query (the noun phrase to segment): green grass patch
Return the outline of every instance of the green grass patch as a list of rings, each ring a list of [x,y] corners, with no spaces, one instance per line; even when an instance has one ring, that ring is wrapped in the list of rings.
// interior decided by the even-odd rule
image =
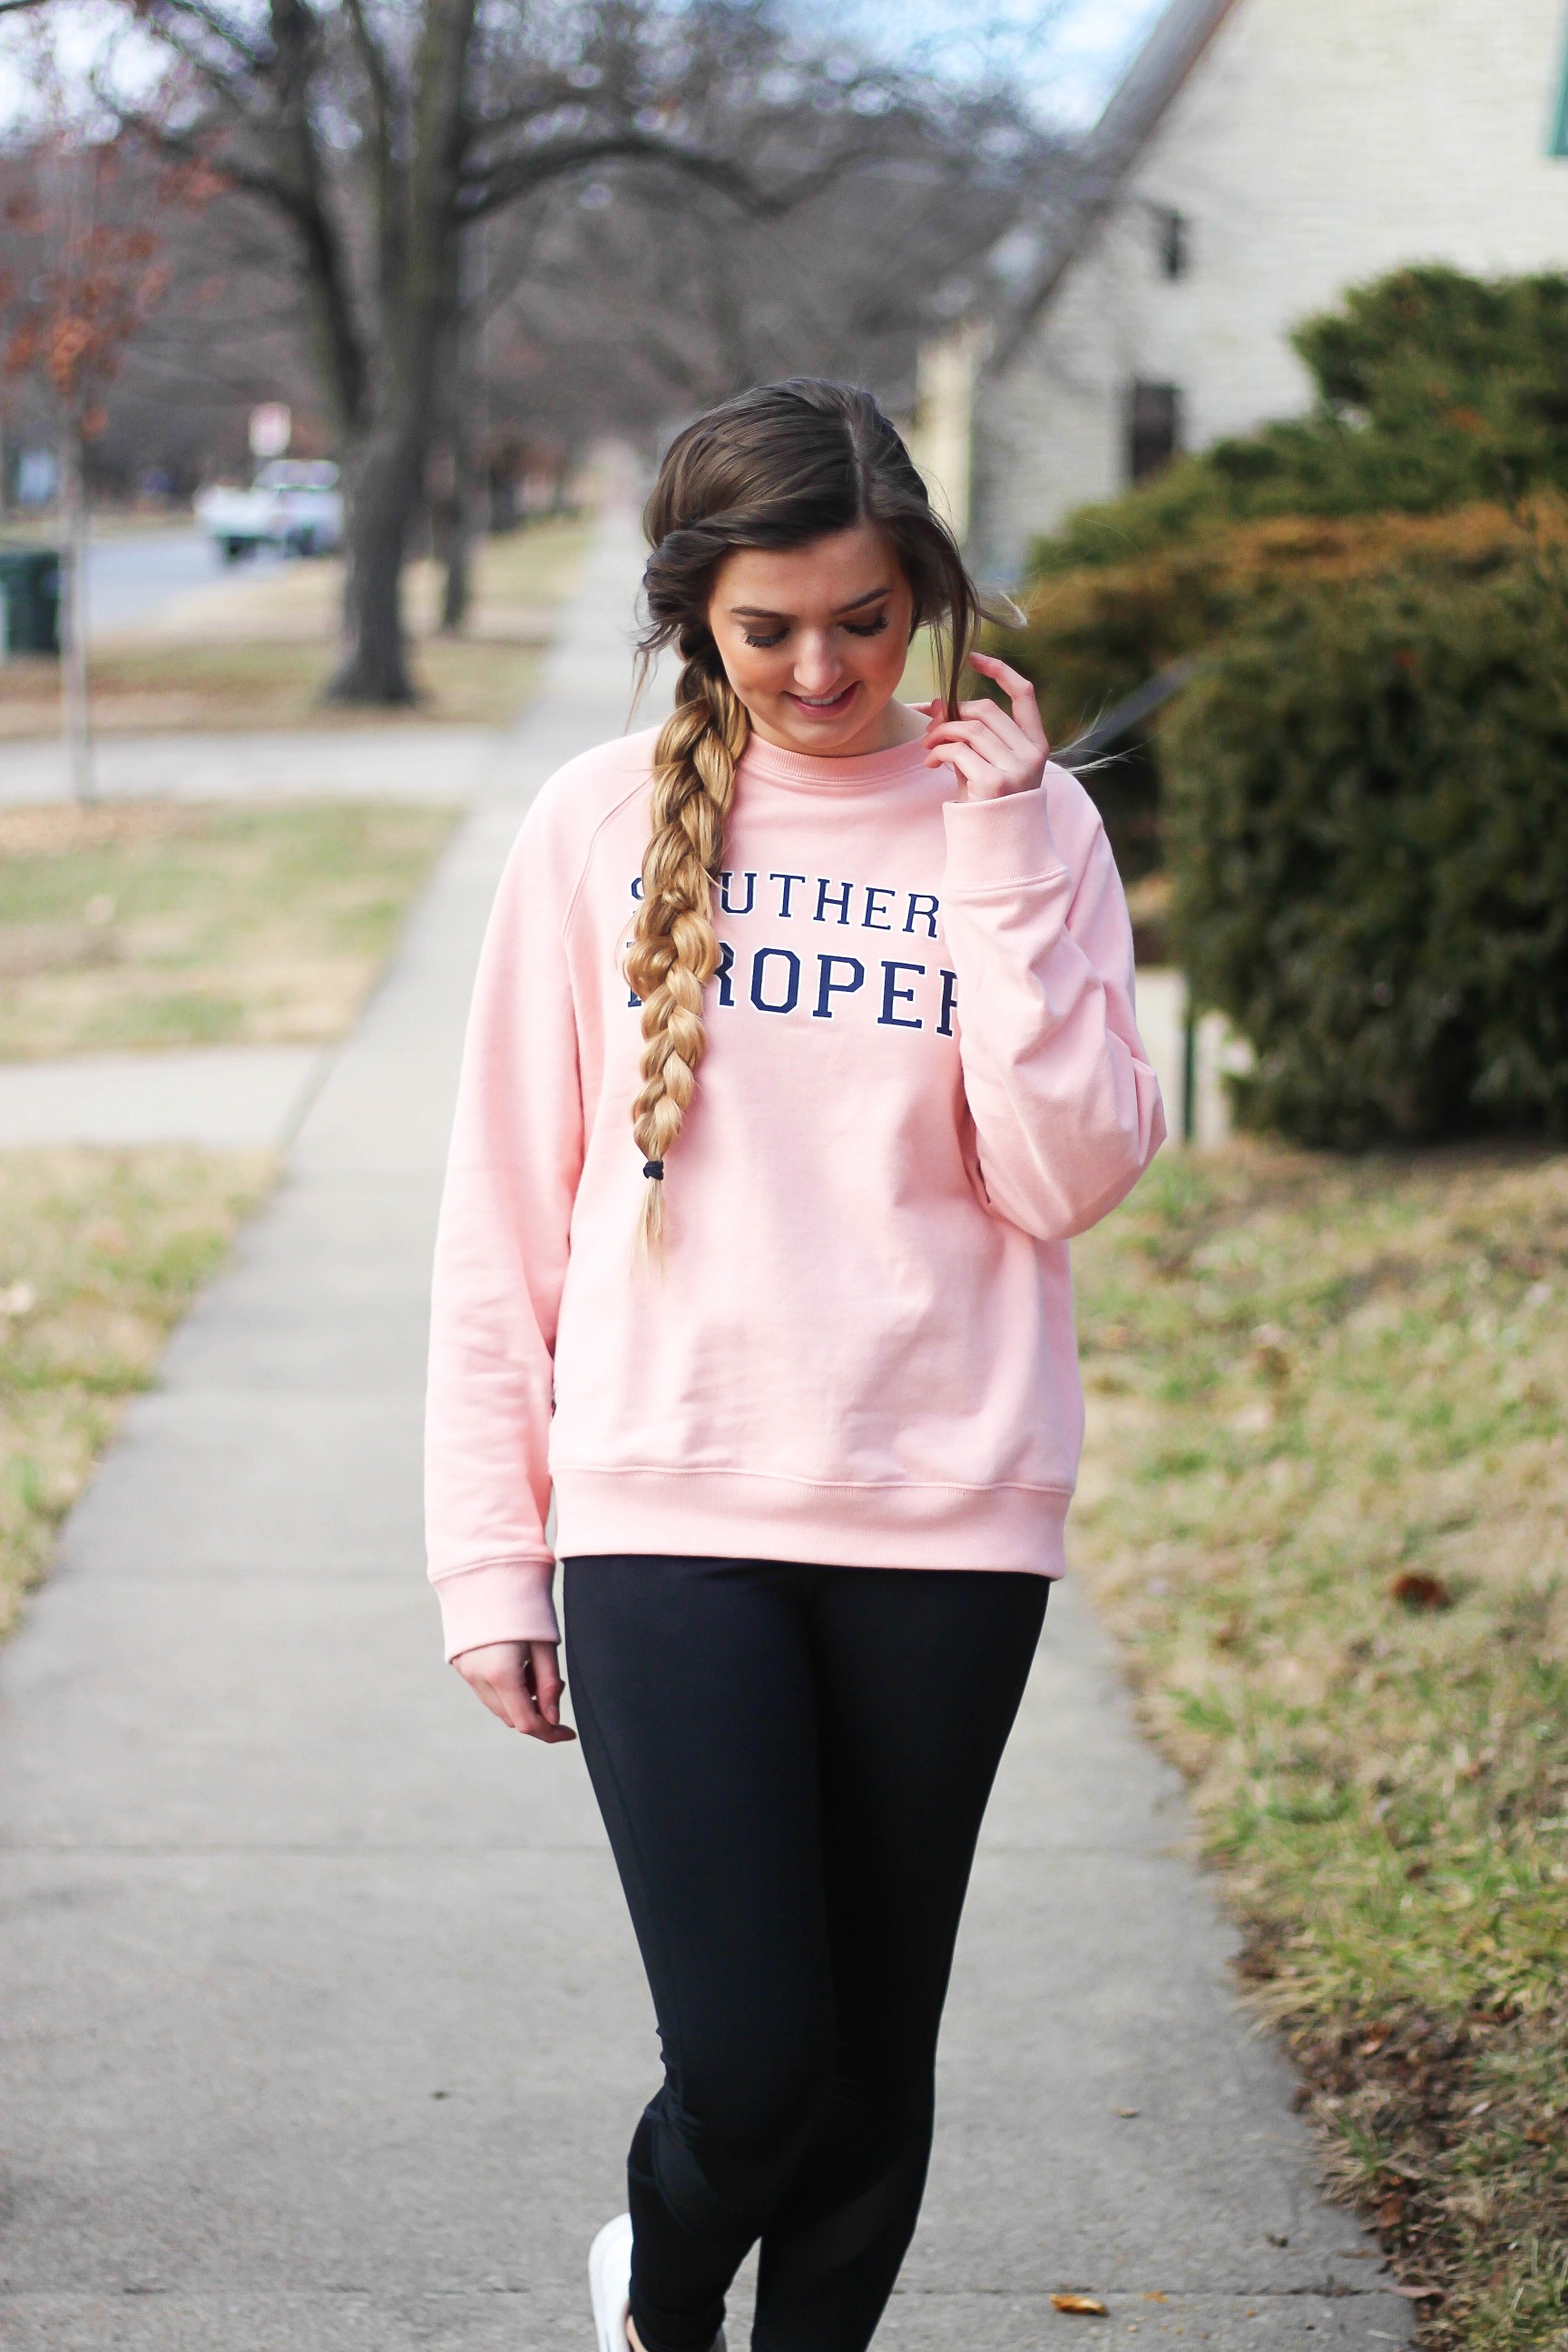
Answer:
[[[192,804],[139,803],[83,812],[58,808],[0,812],[0,1058],[33,1058],[84,1051],[237,1043],[318,1042],[336,1038],[351,1025],[456,820],[451,808],[396,803]]]
[[[1420,2306],[1426,2341],[1492,2352],[1563,2345],[1568,2302],[1568,1160],[1490,1153],[1342,1161],[1240,1148],[1159,1163],[1133,1201],[1076,1251],[1090,1427],[1078,1546],[1096,1593],[1121,1635],[1149,1726],[1188,1776],[1205,1842],[1248,1933],[1247,1969],[1257,1999],[1293,2043],[1330,2143],[1333,2178],[1373,2217],[1409,2281],[1441,2290]]]
[[[84,1486],[132,1395],[149,1385],[165,1339],[224,1256],[238,1223],[267,1189],[275,1164],[270,1154],[162,1150],[113,1152],[78,1149],[0,1151],[0,1638],[14,1625],[25,1592],[45,1573],[60,1522]]]

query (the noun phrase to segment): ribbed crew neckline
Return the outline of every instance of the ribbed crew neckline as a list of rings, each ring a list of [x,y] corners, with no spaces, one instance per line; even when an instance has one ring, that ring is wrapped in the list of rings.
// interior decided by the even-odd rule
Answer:
[[[925,769],[921,740],[918,738],[874,752],[847,757],[821,757],[797,753],[768,742],[751,733],[738,770],[741,775],[798,789],[824,792],[858,790],[890,782],[906,773],[935,774]]]

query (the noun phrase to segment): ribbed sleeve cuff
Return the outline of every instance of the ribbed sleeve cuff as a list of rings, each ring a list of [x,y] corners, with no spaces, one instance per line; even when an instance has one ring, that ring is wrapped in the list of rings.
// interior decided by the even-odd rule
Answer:
[[[433,1579],[441,1611],[447,1658],[449,1662],[460,1653],[493,1643],[526,1641],[559,1641],[560,1634],[552,1600],[554,1564],[551,1559],[525,1559],[494,1561]]]
[[[945,885],[950,894],[979,893],[1058,878],[1067,871],[1051,833],[1047,793],[1043,786],[988,800],[947,802],[943,805],[946,843]]]

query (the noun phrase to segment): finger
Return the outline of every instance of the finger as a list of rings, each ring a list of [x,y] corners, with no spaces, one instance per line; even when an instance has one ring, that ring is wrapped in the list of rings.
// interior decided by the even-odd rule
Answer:
[[[511,1716],[509,1708],[499,1693],[485,1679],[466,1677],[468,1686],[485,1707],[502,1723],[511,1727]]]
[[[542,1727],[542,1720],[527,1685],[524,1668],[521,1663],[512,1672],[496,1672],[486,1677],[482,1686],[495,1701],[492,1710],[512,1727],[526,1735],[536,1736]]]
[[[973,654],[970,657],[973,666],[984,675],[994,678],[1008,695],[1014,718],[1032,741],[1044,745],[1047,740],[1033,683],[1022,674],[996,657],[981,654]]]
[[[506,1718],[514,1729],[525,1736],[551,1744],[573,1740],[576,1736],[570,1727],[547,1719],[524,1685],[521,1675],[516,1683],[504,1687],[500,1693],[507,1708]]]
[[[941,719],[978,716],[988,709],[1000,709],[994,699],[974,698],[959,701],[950,715],[945,703],[934,702],[925,707],[938,714]]]
[[[564,1686],[559,1668],[557,1645],[552,1643],[532,1643],[530,1647],[529,1673],[536,1707],[546,1721],[553,1725],[559,1725],[561,1696]]]
[[[981,752],[965,744],[956,744],[944,751],[929,753],[924,763],[929,766],[947,765],[955,769],[967,783],[991,787],[994,793],[1005,783],[1005,779],[994,763]]]
[[[924,740],[929,744],[948,740],[964,740],[975,745],[993,745],[1020,765],[1032,768],[1038,762],[1041,746],[1031,740],[1005,711],[994,705],[987,705],[982,716],[942,722],[928,728]]]
[[[559,1698],[565,1685],[558,1669],[558,1646],[554,1643],[531,1643],[521,1669],[522,1690],[532,1717],[529,1722],[515,1722],[515,1727],[550,1745],[575,1740],[576,1731],[560,1721]]]

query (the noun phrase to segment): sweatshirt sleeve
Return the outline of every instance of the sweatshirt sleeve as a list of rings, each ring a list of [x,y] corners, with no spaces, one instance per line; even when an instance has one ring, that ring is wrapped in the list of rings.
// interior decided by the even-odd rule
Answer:
[[[440,1601],[447,1658],[492,1641],[558,1638],[552,1599],[553,1559],[544,1530],[550,1495],[548,1447],[557,1318],[567,1260],[570,1217],[583,1161],[584,1132],[576,1031],[562,923],[567,898],[542,813],[537,803],[509,860],[484,941],[468,1024],[436,1246],[426,1433],[426,1500],[428,1570]]]
[[[1075,780],[1049,769],[1042,787],[994,800],[951,802],[944,808],[947,845],[944,925],[956,974],[961,1060],[984,1181],[994,1210],[1041,1240],[1065,1239],[1091,1226],[1123,1198],[1151,1160],[1166,1133],[1158,1084],[1134,1023],[1132,930],[1104,826]],[[1052,805],[1083,845],[1070,870],[1053,835]]]

